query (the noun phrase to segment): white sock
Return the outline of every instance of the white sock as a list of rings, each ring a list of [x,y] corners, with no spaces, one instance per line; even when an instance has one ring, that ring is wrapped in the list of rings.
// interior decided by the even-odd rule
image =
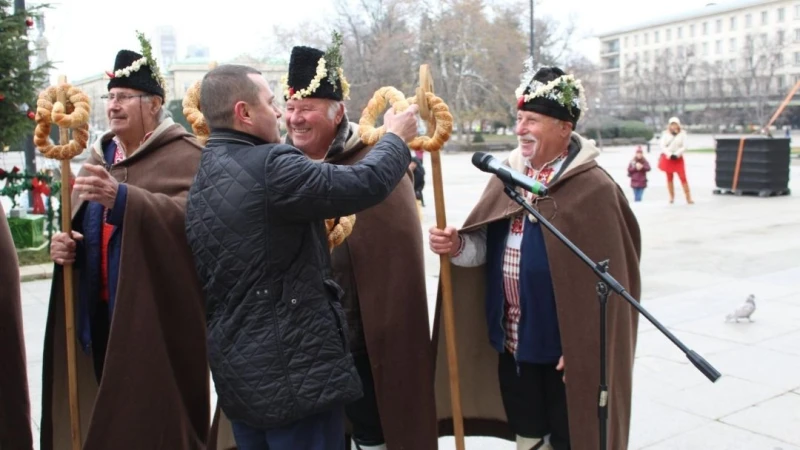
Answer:
[[[374,446],[365,446],[357,444],[356,445],[356,449],[359,450],[387,450],[386,444],[382,444]]]
[[[520,436],[516,436],[517,450],[541,450],[552,449],[544,438],[528,438]]]

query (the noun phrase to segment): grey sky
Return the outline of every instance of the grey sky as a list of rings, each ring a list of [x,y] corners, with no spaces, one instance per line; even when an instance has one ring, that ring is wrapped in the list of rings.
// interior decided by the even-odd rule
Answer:
[[[261,0],[231,0],[208,2],[209,7],[200,7],[204,0],[138,0],[134,1],[106,0],[55,0],[47,14],[47,37],[50,43],[48,57],[56,63],[55,75],[65,73],[72,81],[111,69],[116,52],[123,47],[139,51],[134,30],[139,29],[152,39],[158,25],[172,25],[176,33],[179,57],[183,57],[189,44],[209,45],[212,60],[224,61],[245,52],[257,53],[270,36],[273,26],[278,23],[287,26],[307,20],[316,20],[332,12],[332,1],[326,0],[265,1]],[[594,61],[597,57],[598,43],[592,37],[595,33],[656,17],[661,13],[667,13],[665,2],[653,0],[540,0],[535,8],[536,16],[549,15],[565,21],[573,15],[580,26],[579,35],[588,38],[581,41],[578,48]],[[669,7],[672,12],[684,9],[701,7],[708,2],[693,0],[671,0]],[[529,13],[527,7],[519,11],[526,21]]]

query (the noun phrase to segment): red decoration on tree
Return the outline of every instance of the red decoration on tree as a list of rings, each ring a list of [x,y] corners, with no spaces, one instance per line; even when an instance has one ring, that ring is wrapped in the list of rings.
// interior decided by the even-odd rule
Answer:
[[[33,195],[33,214],[45,214],[46,212],[45,205],[42,196],[47,196],[51,194],[51,189],[45,181],[41,180],[37,177],[34,177],[31,182]]]
[[[0,94],[0,102],[4,101],[5,99],[5,95],[1,93]]]
[[[35,113],[32,111],[28,111],[27,116],[29,119],[34,120],[35,118]]]
[[[34,23],[34,21],[31,17],[27,17],[29,18],[26,18],[25,22],[28,27],[33,27]]]

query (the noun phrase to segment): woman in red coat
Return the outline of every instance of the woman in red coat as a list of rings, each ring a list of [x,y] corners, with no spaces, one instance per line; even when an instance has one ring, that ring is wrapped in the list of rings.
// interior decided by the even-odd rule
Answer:
[[[662,133],[660,145],[661,149],[661,153],[658,167],[666,173],[670,203],[674,203],[674,187],[673,182],[674,174],[677,174],[681,182],[686,198],[688,204],[693,204],[685,172],[684,158],[683,154],[686,148],[686,132],[682,130],[680,122],[676,116],[669,119],[668,129]]]

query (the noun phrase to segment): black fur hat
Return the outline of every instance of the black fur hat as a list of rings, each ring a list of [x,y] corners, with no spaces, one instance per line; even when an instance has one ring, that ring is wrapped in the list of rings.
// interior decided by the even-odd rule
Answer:
[[[566,75],[564,71],[557,67],[545,67],[538,70],[519,96],[517,105],[519,110],[532,111],[572,123],[575,127],[581,115],[582,99],[582,88],[579,81],[573,79],[569,80],[564,79],[551,90],[543,95],[525,98],[560,77]]]
[[[317,76],[317,72],[321,59],[324,58],[325,66],[325,72],[318,85],[314,87],[312,92],[300,94],[300,98],[320,98],[341,101],[348,98],[349,88],[342,69],[342,56],[340,50],[342,43],[342,36],[334,30],[331,45],[326,52],[315,48],[304,46],[297,46],[292,49],[287,75],[284,79],[284,99],[286,100],[300,92],[309,88],[312,82]]]
[[[114,72],[107,73],[111,78],[108,84],[109,90],[115,87],[129,88],[160,96],[163,99],[165,95],[164,89],[156,79],[150,65],[146,62],[139,66],[138,70],[131,71],[129,75],[115,75],[114,73],[132,66],[135,62],[143,58],[141,54],[128,50],[120,50],[117,55],[114,66]]]
[[[303,46],[297,46],[292,49],[288,71],[288,77],[289,97],[284,93],[285,100],[296,92],[307,88],[316,76],[317,67],[320,59],[326,54],[322,51],[314,48]],[[304,98],[319,98],[330,99],[339,101],[343,101],[343,90],[340,82],[331,83],[327,74],[320,82],[319,87]]]

